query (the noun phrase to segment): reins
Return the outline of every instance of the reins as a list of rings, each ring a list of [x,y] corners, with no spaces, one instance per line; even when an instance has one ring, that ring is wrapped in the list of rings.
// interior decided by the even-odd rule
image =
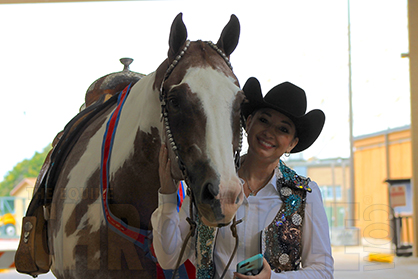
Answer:
[[[239,235],[238,237],[236,226],[243,221],[241,220],[243,219],[238,220],[237,222],[236,217],[235,215],[232,223],[230,227],[232,234],[235,239],[235,243],[233,252],[220,278],[223,279],[226,274],[227,270],[228,270],[231,263],[232,263],[232,259],[233,259],[237,251],[239,242]]]
[[[164,120],[164,124],[168,141],[175,156],[184,179],[188,185],[190,185],[187,170],[181,158],[171,130],[168,115],[167,103],[166,101],[167,97],[163,89],[164,83],[185,53],[190,45],[190,41],[186,40],[185,46],[167,69],[161,84],[160,89],[159,96],[161,104],[161,120]],[[174,279],[178,270],[188,242],[195,234],[197,225],[194,219],[193,206],[195,202],[190,188],[188,186],[187,193],[190,199],[190,210],[189,212],[190,216],[186,219],[190,226],[190,229],[183,243],[177,263],[172,275],[172,279]],[[235,239],[235,246],[232,254],[220,279],[224,277],[237,251],[239,240],[236,228],[236,226],[243,221],[241,220],[236,221],[236,217],[235,215],[231,225],[232,234]],[[242,120],[240,120],[240,131],[239,144],[234,157],[235,166],[237,171],[240,165],[240,154],[242,147],[242,141],[243,137],[242,132]],[[232,71],[232,66],[228,58],[222,50],[217,45],[210,41],[204,42],[209,45],[213,49],[221,56]]]

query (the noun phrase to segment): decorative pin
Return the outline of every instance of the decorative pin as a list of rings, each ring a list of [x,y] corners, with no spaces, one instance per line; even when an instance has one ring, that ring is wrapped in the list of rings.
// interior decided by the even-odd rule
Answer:
[[[292,216],[292,220],[293,224],[299,226],[302,222],[302,217],[297,213],[296,213]]]
[[[24,236],[24,243],[27,243],[29,239],[30,233],[30,232],[33,228],[33,224],[29,221],[24,224],[24,231],[25,229]]]
[[[290,196],[292,193],[291,189],[288,187],[283,187],[280,189],[280,193],[284,196]]]
[[[280,220],[276,221],[275,224],[276,226],[280,226],[283,225],[284,222]]]
[[[26,222],[24,226],[24,230],[29,232],[30,231],[32,230],[33,226],[31,222]]]
[[[283,253],[279,258],[279,263],[283,265],[287,264],[289,261],[289,255],[285,253]]]

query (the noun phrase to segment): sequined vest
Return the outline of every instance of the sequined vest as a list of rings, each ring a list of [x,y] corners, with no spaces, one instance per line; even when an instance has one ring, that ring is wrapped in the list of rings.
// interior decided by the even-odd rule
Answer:
[[[279,211],[271,223],[261,233],[261,252],[269,263],[273,271],[279,273],[279,272],[295,270],[299,269],[301,260],[302,228],[304,217],[307,193],[312,191],[309,185],[310,179],[299,175],[281,161],[276,169],[277,183],[277,187],[282,201],[282,205]],[[214,244],[217,232],[217,228],[209,227],[205,225],[197,218],[197,235],[195,239],[196,265],[196,278],[200,278],[209,279],[214,277],[215,269],[213,260]]]

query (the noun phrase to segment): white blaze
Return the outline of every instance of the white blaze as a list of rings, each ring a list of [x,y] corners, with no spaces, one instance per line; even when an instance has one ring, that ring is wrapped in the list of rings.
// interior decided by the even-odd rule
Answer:
[[[233,143],[233,135],[231,119],[232,106],[237,94],[241,89],[235,85],[235,81],[233,77],[227,77],[222,73],[211,68],[189,68],[182,82],[188,84],[192,92],[197,94],[203,106],[207,118],[206,131],[206,135],[207,153],[214,167],[221,175],[221,180],[226,183],[232,179],[236,180],[232,141]],[[230,184],[225,183],[224,187]]]

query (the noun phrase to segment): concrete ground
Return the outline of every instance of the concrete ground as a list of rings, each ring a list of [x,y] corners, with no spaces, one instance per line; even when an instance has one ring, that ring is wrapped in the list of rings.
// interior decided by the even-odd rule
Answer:
[[[409,257],[393,257],[393,261],[388,263],[369,260],[369,254],[379,253],[383,254],[392,255],[394,254],[388,245],[378,246],[363,246],[333,247],[334,266],[335,270],[334,275],[336,279],[346,279],[350,278],[361,279],[371,279],[376,278],[380,279],[405,278],[418,278],[418,258],[413,256]]]
[[[389,243],[378,243],[372,246],[369,242],[360,246],[347,246],[333,247],[333,252],[335,272],[334,273],[336,279],[371,279],[414,278],[418,278],[418,257],[394,257],[393,262],[387,263],[373,261],[369,261],[369,253],[376,253],[393,254]],[[31,278],[30,276],[18,273],[12,269],[0,270],[0,279]],[[0,240],[0,249],[8,250],[17,248],[18,240]],[[52,272],[38,277],[46,279],[54,278]]]

